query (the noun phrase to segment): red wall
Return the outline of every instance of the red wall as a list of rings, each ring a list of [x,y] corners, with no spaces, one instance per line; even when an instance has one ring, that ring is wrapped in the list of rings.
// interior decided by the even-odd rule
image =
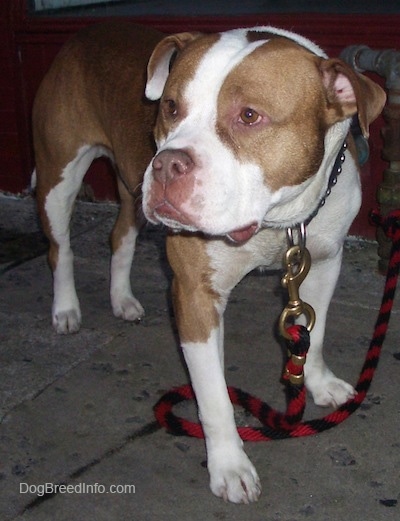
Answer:
[[[27,188],[34,163],[31,145],[30,120],[31,107],[38,84],[63,42],[81,27],[88,24],[98,22],[100,18],[37,18],[26,16],[25,0],[3,0],[0,4],[0,59],[2,65],[0,79],[0,182],[0,190],[19,193]],[[132,18],[131,21],[155,27],[166,32],[174,32],[184,30],[216,31],[234,27],[270,24],[298,32],[316,42],[332,56],[336,56],[348,45],[363,44],[375,49],[400,48],[400,15],[343,15],[301,14],[297,14],[236,17],[156,18]],[[368,225],[367,215],[371,207],[375,205],[375,194],[386,164],[380,157],[381,141],[380,132],[383,122],[381,117],[371,128],[371,159],[362,172],[364,197],[362,210],[352,229],[352,233],[372,238],[375,230]],[[93,187],[98,199],[115,199],[114,183],[107,162],[99,161],[86,178]],[[383,82],[378,77],[373,79]]]

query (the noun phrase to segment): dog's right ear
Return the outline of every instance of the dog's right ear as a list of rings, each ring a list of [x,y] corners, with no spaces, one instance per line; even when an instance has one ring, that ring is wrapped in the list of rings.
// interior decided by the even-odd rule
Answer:
[[[169,74],[171,60],[175,53],[182,51],[188,44],[199,37],[201,33],[184,32],[168,36],[158,43],[153,52],[150,58],[147,69],[147,81],[145,93],[146,97],[151,100],[156,100],[160,99]]]

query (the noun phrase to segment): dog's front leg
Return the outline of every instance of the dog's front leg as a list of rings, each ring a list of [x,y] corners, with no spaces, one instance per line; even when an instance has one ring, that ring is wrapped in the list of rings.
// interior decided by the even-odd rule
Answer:
[[[305,381],[307,388],[311,393],[316,405],[338,407],[351,398],[355,396],[355,391],[351,385],[335,376],[325,363],[323,356],[323,345],[327,313],[340,271],[342,252],[342,248],[335,257],[313,262],[311,269],[300,289],[301,298],[313,306],[316,312],[316,322],[310,336],[310,347],[305,368]]]
[[[183,342],[182,346],[186,362],[188,366],[199,409],[199,415],[205,435],[206,441],[208,464],[208,468],[210,475],[210,488],[215,495],[236,503],[246,503],[257,500],[261,490],[258,476],[254,467],[243,450],[242,443],[237,432],[233,416],[233,409],[229,399],[223,374],[219,359],[217,340],[218,334],[218,328],[211,332],[209,339],[205,342]]]
[[[242,448],[243,444],[238,434],[234,419],[233,408],[228,395],[223,369],[223,313],[227,296],[222,297],[211,285],[211,270],[206,254],[204,241],[196,237],[187,237],[173,236],[168,239],[168,256],[175,275],[173,283],[173,293],[175,313],[184,355],[189,371],[199,410],[199,416],[204,430],[207,452],[208,468],[210,475],[210,488],[215,495],[236,503],[247,503],[258,499],[261,489],[256,470]]]

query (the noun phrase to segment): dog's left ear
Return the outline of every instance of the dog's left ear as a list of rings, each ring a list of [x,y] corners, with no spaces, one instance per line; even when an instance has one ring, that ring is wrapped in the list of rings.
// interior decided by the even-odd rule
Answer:
[[[384,90],[377,84],[368,78],[354,71],[355,70],[340,59],[321,60],[320,69],[322,75],[322,79],[326,92],[328,105],[327,116],[327,123],[330,125],[352,116],[357,113],[361,130],[364,136],[368,139],[369,133],[369,126],[378,116],[381,112],[386,102],[386,95]]]

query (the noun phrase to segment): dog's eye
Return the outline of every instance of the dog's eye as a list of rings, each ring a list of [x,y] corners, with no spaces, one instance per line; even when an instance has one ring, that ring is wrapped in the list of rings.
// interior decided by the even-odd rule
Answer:
[[[239,118],[240,116],[240,122],[247,125],[253,125],[259,121],[260,121],[261,117],[259,113],[253,109],[249,107],[245,107],[241,112]]]
[[[171,99],[168,99],[164,101],[164,109],[167,114],[171,116],[176,117],[177,115],[177,106],[175,101]]]

